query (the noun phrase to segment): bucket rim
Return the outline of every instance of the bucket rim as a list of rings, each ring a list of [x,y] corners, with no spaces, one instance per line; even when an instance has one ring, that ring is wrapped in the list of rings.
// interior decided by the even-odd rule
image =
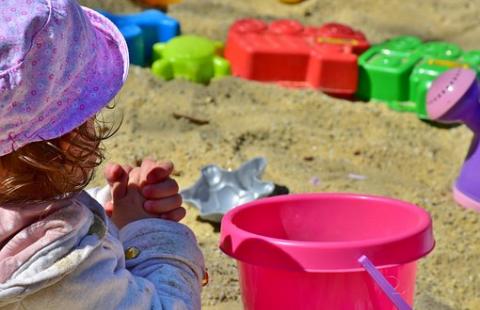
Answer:
[[[328,192],[324,193],[308,193],[284,195],[260,199],[237,207],[229,211],[222,219],[220,242],[220,248],[225,254],[246,263],[260,264],[253,258],[236,251],[245,240],[259,240],[279,248],[292,257],[299,265],[296,269],[304,271],[319,272],[363,271],[363,269],[357,260],[362,254],[368,256],[376,266],[383,268],[413,262],[425,256],[433,250],[435,245],[431,218],[428,212],[416,205],[402,200],[383,196],[353,193]],[[324,200],[332,198],[344,198],[356,200],[360,199],[380,202],[407,209],[420,218],[416,226],[406,231],[391,236],[374,238],[364,240],[342,241],[314,241],[290,240],[261,235],[245,230],[232,223],[235,216],[244,210],[268,203],[282,203],[303,200]],[[385,249],[394,251],[388,255],[378,255]]]

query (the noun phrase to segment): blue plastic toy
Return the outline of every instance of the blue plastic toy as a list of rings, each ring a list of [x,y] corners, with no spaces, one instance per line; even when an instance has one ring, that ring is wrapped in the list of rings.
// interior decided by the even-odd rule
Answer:
[[[160,42],[166,42],[180,34],[180,23],[175,19],[165,14],[158,10],[153,9],[134,14],[126,15],[114,14],[104,11],[99,12],[110,19],[119,29],[125,38],[129,49],[130,61],[134,65],[145,66],[150,65],[152,61],[152,48],[155,43]]]

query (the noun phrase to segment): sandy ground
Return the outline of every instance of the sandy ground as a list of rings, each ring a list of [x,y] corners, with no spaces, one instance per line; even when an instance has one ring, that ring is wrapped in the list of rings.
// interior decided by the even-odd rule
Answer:
[[[198,177],[201,166],[214,163],[226,168],[236,168],[243,162],[255,156],[264,156],[269,162],[264,178],[287,187],[293,193],[306,192],[347,191],[391,196],[413,202],[427,209],[432,214],[437,245],[435,251],[420,263],[417,285],[416,309],[480,309],[480,215],[458,207],[452,199],[450,187],[458,172],[469,145],[471,133],[463,127],[441,129],[420,121],[414,115],[392,112],[379,103],[351,102],[330,98],[319,92],[308,90],[294,90],[231,78],[216,81],[207,86],[198,85],[183,81],[164,82],[153,77],[147,69],[132,67],[128,82],[117,99],[117,111],[123,113],[124,123],[118,134],[106,143],[108,159],[120,162],[132,162],[148,155],[161,159],[170,158],[177,164],[176,177],[182,188],[190,186]],[[363,30],[373,43],[402,33],[417,35],[425,39],[442,39],[457,43],[466,49],[480,49],[478,20],[480,1],[396,0],[389,1],[371,0],[335,1],[310,0],[295,6],[283,5],[274,0],[187,0],[171,8],[170,14],[181,21],[184,33],[192,33],[224,40],[229,24],[238,18],[252,16],[268,19],[291,17],[313,25],[331,21],[342,22]],[[241,309],[235,262],[222,254],[217,248],[219,234],[215,227],[198,221],[196,209],[188,208],[189,214],[184,222],[193,228],[205,254],[212,282],[203,292],[204,309]],[[120,12],[140,10],[125,0],[84,1],[84,5]],[[201,126],[171,116],[175,112],[209,120],[210,124]],[[103,183],[100,174],[93,184]]]

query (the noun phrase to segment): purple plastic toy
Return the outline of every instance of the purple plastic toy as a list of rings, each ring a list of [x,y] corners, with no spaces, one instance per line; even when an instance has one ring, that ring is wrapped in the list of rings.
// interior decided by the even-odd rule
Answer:
[[[448,71],[441,75],[432,85],[428,93],[427,100],[427,109],[429,117],[433,120],[448,123],[457,123],[462,122],[468,126],[475,134],[460,174],[456,181],[453,189],[454,195],[454,199],[461,205],[467,208],[471,208],[480,212],[480,186],[478,185],[480,180],[480,150],[479,146],[480,136],[480,119],[479,84],[476,77],[476,73],[472,70],[456,68]]]

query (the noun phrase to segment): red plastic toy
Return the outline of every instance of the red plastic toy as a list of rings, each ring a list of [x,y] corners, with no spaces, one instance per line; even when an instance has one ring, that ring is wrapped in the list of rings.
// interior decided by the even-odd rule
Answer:
[[[305,27],[295,20],[278,20],[269,24],[257,19],[242,19],[234,23],[229,31],[225,52],[225,57],[231,62],[233,74],[246,79],[269,82],[277,82],[290,87],[310,87],[318,89],[335,96],[348,97],[356,92],[358,81],[358,73],[357,56],[370,47],[363,33],[341,24],[329,23],[319,27]]]

